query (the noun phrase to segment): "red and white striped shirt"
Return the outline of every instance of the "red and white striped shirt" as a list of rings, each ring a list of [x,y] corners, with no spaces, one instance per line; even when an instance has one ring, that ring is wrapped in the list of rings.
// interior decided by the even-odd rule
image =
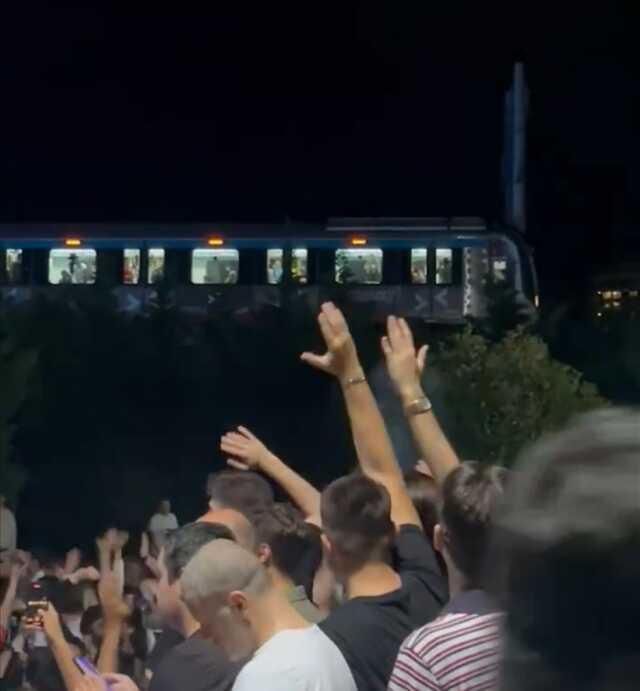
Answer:
[[[497,691],[501,648],[501,630],[502,614],[491,610],[483,593],[479,591],[469,591],[456,597],[437,619],[414,632],[405,640],[399,652],[388,687],[389,691]]]

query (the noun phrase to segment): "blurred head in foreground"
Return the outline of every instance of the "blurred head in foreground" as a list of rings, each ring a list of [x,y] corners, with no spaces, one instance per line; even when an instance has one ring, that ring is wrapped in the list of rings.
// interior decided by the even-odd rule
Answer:
[[[502,691],[557,690],[589,691],[597,689],[619,691],[636,688],[640,677],[640,637],[637,630],[640,612],[640,415],[631,412],[609,409],[580,417],[563,431],[541,441],[526,453],[513,476],[505,504],[495,523],[494,585],[507,613],[507,636]]]

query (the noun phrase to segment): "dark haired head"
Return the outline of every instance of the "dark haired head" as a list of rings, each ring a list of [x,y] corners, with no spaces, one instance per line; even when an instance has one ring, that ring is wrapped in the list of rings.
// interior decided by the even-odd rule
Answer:
[[[340,561],[340,568],[346,571],[355,571],[367,562],[387,561],[389,557],[389,550],[394,534],[394,527],[391,517],[391,502],[386,488],[362,474],[351,474],[333,482],[323,491],[321,501],[321,513],[323,529],[332,546],[332,558],[338,557]]]
[[[504,491],[508,471],[502,467],[487,465],[472,461],[468,461],[461,464],[448,475],[442,487],[441,523],[444,531],[444,544],[453,563],[465,578],[468,587],[479,587],[485,564],[491,537],[491,531],[495,508]]]
[[[322,545],[320,533],[317,527],[306,523],[302,514],[289,503],[276,503],[269,509],[256,517],[255,525],[259,543],[269,546],[272,561],[275,568],[295,584],[304,586],[307,594],[312,593],[314,577],[322,561]]]
[[[58,612],[65,615],[79,615],[84,613],[84,590],[82,585],[73,584],[67,581],[61,582],[60,583],[56,593],[51,598]]]
[[[270,507],[274,501],[273,491],[266,479],[257,473],[232,470],[225,470],[208,476],[207,489],[210,499],[210,505],[212,509],[225,508],[231,508],[245,514],[250,518]]]
[[[164,557],[169,583],[173,583],[180,578],[182,572],[188,563],[203,546],[216,539],[234,540],[233,534],[225,525],[201,522],[188,524],[175,531],[170,535],[166,544]]]
[[[435,479],[413,469],[404,473],[405,484],[410,498],[419,515],[426,536],[434,545],[434,530],[439,520],[438,514],[440,502],[440,493]],[[440,552],[436,550],[436,556],[442,572],[446,577],[446,564]]]
[[[439,494],[438,487],[434,479],[425,475],[413,469],[404,473],[404,478],[407,491],[420,517],[426,535],[431,541],[433,538],[434,529],[438,521],[438,516]]]
[[[503,509],[496,518],[495,581],[496,593],[508,611],[506,660],[504,674],[506,690],[606,689],[610,691],[637,688],[640,675],[640,637],[636,631],[640,617],[640,440],[640,415],[628,411],[604,410],[577,419],[568,428],[539,442],[521,458]]]

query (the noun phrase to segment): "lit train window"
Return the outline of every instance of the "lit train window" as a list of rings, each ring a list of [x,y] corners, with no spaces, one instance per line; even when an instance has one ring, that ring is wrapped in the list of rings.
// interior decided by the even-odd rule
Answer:
[[[438,248],[436,250],[436,285],[445,285],[453,283],[453,253],[452,249]]]
[[[507,259],[503,257],[493,259],[493,277],[496,282],[502,282],[507,280]]]
[[[267,282],[271,285],[277,285],[282,282],[283,272],[283,249],[267,249]]]
[[[151,284],[160,282],[164,279],[165,259],[165,250],[162,248],[152,248],[148,250],[148,269],[147,282]]]
[[[49,266],[48,279],[50,284],[94,284],[96,279],[96,251],[92,249],[54,249],[49,252]]]
[[[295,283],[304,284],[308,283],[308,252],[306,248],[294,248],[292,251],[291,274],[291,278]]]
[[[427,248],[415,248],[411,250],[411,282],[414,284],[427,284]]]
[[[6,272],[7,282],[11,284],[21,284],[23,279],[22,254],[22,249],[6,249]]]
[[[238,280],[239,260],[239,252],[234,249],[197,249],[192,251],[191,280],[193,284],[236,284]]]
[[[382,280],[382,268],[383,254],[381,249],[341,249],[336,251],[335,258],[335,281],[343,284],[380,284]]]
[[[141,253],[139,249],[124,249],[123,254],[123,283],[127,285],[135,285],[139,283],[140,275],[140,259]]]

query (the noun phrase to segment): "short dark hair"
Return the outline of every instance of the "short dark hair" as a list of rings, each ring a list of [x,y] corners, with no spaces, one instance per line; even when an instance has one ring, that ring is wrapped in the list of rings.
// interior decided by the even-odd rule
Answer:
[[[523,455],[496,520],[494,588],[507,612],[504,686],[505,690],[605,689],[615,691],[637,688],[640,671],[640,637],[636,634],[640,611],[638,588],[640,580],[640,414],[610,408],[580,417],[564,430],[541,441]]]
[[[480,587],[490,543],[493,518],[497,503],[503,495],[508,472],[505,468],[471,461],[466,461],[456,468],[447,476],[442,488],[442,499],[441,520],[445,533],[445,543],[451,559],[467,580],[467,586]]]
[[[424,531],[429,540],[433,540],[434,529],[438,521],[438,509],[440,497],[437,484],[433,478],[427,476],[413,469],[404,473],[404,478],[407,491],[412,502],[418,513],[422,523]]]
[[[336,547],[348,569],[355,570],[367,562],[383,560],[387,558],[395,531],[391,516],[391,503],[389,494],[384,486],[359,473],[354,473],[334,481],[323,491],[321,499],[321,513],[323,529],[332,544]]]
[[[404,472],[405,485],[410,498],[419,515],[425,535],[435,548],[434,542],[434,530],[439,521],[440,492],[436,480],[414,469]],[[444,577],[448,574],[446,564],[440,552],[436,551],[436,558]]]
[[[276,503],[266,511],[256,516],[255,526],[258,542],[269,546],[274,566],[295,584],[304,586],[307,593],[311,592],[314,577],[322,561],[322,543],[318,530],[305,521],[301,512],[288,503]]]
[[[184,569],[190,561],[203,546],[216,539],[234,540],[233,534],[229,528],[221,524],[201,522],[188,524],[170,534],[165,546],[165,562],[169,582],[172,583],[179,579]]]
[[[232,470],[224,470],[209,476],[207,484],[208,492],[212,501],[219,504],[221,508],[233,508],[251,518],[270,507],[274,502],[274,494],[271,486],[266,479],[257,473]]]
[[[54,605],[60,614],[71,615],[76,615],[84,613],[84,589],[82,585],[72,583],[65,581],[60,583],[56,593],[52,598]]]

